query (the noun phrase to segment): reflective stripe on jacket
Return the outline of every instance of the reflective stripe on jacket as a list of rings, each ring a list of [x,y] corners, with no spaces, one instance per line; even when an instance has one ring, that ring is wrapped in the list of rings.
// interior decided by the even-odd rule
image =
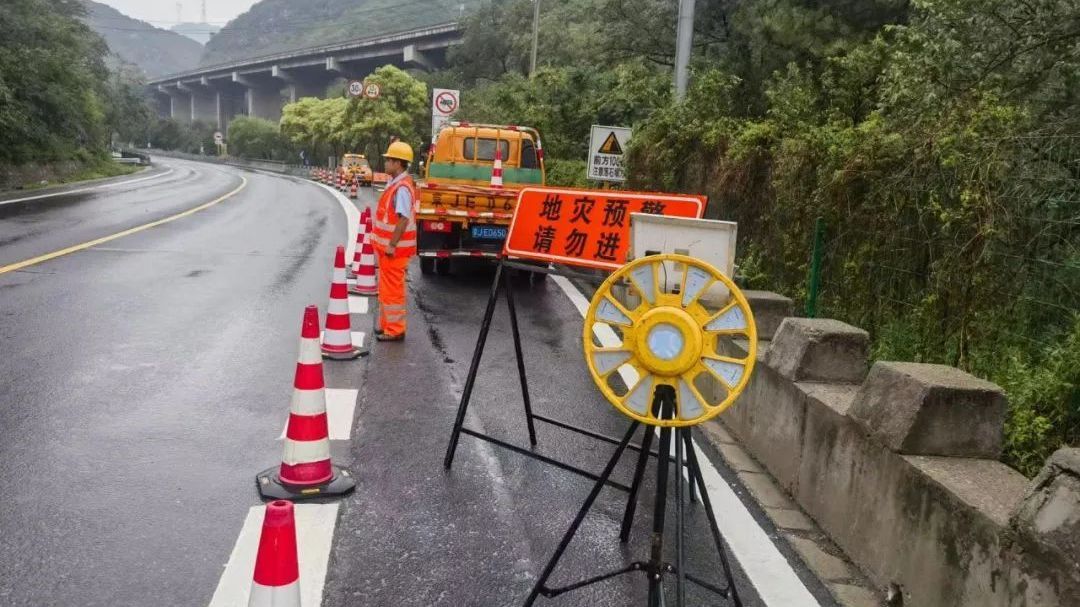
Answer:
[[[407,187],[411,191],[413,203],[413,213],[409,220],[407,227],[396,247],[395,257],[416,255],[417,251],[417,231],[415,218],[419,208],[419,193],[411,176],[406,174],[402,179],[388,186],[379,199],[373,222],[372,245],[378,251],[385,254],[390,242],[399,219],[395,204],[396,193],[400,187]]]

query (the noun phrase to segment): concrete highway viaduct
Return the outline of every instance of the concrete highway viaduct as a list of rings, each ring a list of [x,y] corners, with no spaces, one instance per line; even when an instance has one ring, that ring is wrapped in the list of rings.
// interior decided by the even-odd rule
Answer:
[[[213,124],[223,130],[234,116],[245,115],[279,121],[283,106],[304,97],[325,97],[327,89],[334,82],[343,79],[361,79],[382,65],[392,64],[402,68],[429,69],[444,64],[449,47],[461,42],[463,28],[455,22],[374,37],[285,52],[199,68],[186,72],[158,78],[148,83],[159,102],[159,115],[187,123],[197,121]]]

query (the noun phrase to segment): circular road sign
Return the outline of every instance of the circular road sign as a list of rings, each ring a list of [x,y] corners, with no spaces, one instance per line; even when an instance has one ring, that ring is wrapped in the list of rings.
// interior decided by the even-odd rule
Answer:
[[[216,144],[220,144],[223,143],[224,139],[224,134],[219,131],[214,133],[213,137]]]
[[[449,115],[456,111],[458,104],[457,96],[450,92],[442,92],[435,98],[435,106],[443,115]]]
[[[364,94],[364,86],[363,82],[359,81],[350,81],[348,88],[349,95],[353,97],[358,97]]]
[[[364,87],[364,96],[370,99],[377,99],[381,94],[381,87],[376,83],[367,83]]]

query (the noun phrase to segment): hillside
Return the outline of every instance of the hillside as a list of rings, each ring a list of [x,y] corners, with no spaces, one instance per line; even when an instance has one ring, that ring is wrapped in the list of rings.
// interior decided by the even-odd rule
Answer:
[[[478,0],[263,0],[225,26],[207,45],[201,64],[207,65],[340,41],[402,31],[457,20],[462,14],[462,5],[466,12],[478,4]]]
[[[175,25],[170,28],[170,31],[183,35],[203,45],[207,43],[221,28],[220,26],[204,23],[199,23],[188,22]]]
[[[186,70],[196,66],[203,51],[202,45],[182,35],[155,27],[145,22],[133,19],[108,6],[88,0],[84,0],[87,10],[86,22],[91,28],[105,39],[111,52],[122,61],[137,66],[149,78]]]

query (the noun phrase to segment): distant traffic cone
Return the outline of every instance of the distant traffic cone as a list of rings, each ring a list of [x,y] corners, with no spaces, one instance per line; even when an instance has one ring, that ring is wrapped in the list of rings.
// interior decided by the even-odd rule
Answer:
[[[370,231],[365,236],[360,258],[359,265],[355,273],[356,277],[349,289],[349,293],[364,295],[376,295],[378,292],[376,277],[375,258],[374,251],[371,241]]]
[[[503,189],[503,172],[501,152],[501,147],[496,146],[495,154],[491,178],[490,187],[493,189]]]
[[[351,322],[345,273],[345,247],[339,245],[336,250],[332,281],[322,342],[322,353],[324,357],[336,360],[351,360],[361,356],[361,351],[352,341]]]
[[[266,505],[255,565],[248,607],[300,607],[300,585],[296,529],[293,503],[286,500],[275,500]]]
[[[362,255],[363,245],[369,233],[368,228],[368,223],[370,220],[370,209],[365,208],[361,215],[358,227],[356,243],[353,260],[348,269],[348,273],[350,277],[355,277],[359,269]]]
[[[312,305],[305,309],[288,424],[284,441],[284,452],[281,464],[261,472],[255,479],[261,496],[268,499],[301,499],[343,495],[355,489],[355,481],[348,471],[332,465],[330,453],[323,367],[319,341],[319,321],[317,307]]]
[[[350,187],[350,198],[354,199],[358,197],[358,188],[359,188],[357,180],[353,180]]]

